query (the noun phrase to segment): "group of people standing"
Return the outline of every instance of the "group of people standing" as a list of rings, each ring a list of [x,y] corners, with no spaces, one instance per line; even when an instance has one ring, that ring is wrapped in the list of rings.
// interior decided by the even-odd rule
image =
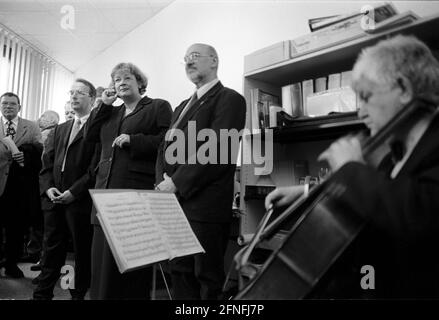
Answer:
[[[173,296],[178,299],[221,299],[221,290],[224,279],[224,257],[232,215],[234,164],[226,165],[175,164],[167,165],[164,152],[171,142],[164,139],[169,128],[178,129],[188,136],[187,125],[189,121],[196,121],[198,131],[204,128],[240,130],[244,128],[246,107],[244,98],[234,90],[224,87],[217,77],[219,57],[215,49],[207,44],[194,44],[188,50],[185,57],[187,75],[196,87],[196,91],[191,98],[182,102],[173,113],[169,103],[162,99],[153,99],[145,95],[148,82],[146,77],[140,69],[131,63],[118,63],[111,72],[111,87],[102,93],[101,102],[94,109],[96,90],[92,83],[84,79],[76,79],[70,89],[70,105],[75,114],[73,119],[56,126],[48,134],[42,157],[42,168],[39,175],[39,188],[44,216],[44,248],[40,264],[41,272],[36,279],[33,299],[52,299],[54,288],[66,259],[68,240],[71,236],[75,257],[74,289],[69,289],[73,300],[82,300],[89,289],[91,299],[148,299],[152,276],[152,266],[123,274],[119,272],[107,241],[96,216],[88,189],[153,189],[175,192],[206,254],[176,259],[172,264],[183,268],[172,268]],[[119,106],[112,106],[117,97],[124,102]],[[9,199],[10,193],[4,193],[1,199]],[[42,151],[40,135],[36,139]],[[24,121],[17,117],[19,107],[14,118]],[[186,160],[192,154],[185,154]]]
[[[203,143],[197,140],[195,151],[187,147],[201,130],[209,129],[216,133],[223,129],[240,131],[245,124],[246,102],[240,94],[223,86],[217,77],[219,58],[215,48],[205,44],[195,44],[189,47],[184,58],[188,79],[197,86],[194,94],[178,106],[173,113],[168,101],[146,97],[147,77],[132,63],[119,63],[111,72],[112,87],[102,93],[101,102],[95,109],[96,88],[86,79],[76,79],[70,88],[70,103],[75,115],[73,119],[55,127],[49,134],[45,143],[39,180],[41,202],[44,213],[44,249],[34,299],[52,299],[54,287],[66,258],[66,242],[70,233],[75,254],[75,285],[71,292],[72,299],[83,299],[90,287],[90,299],[149,299],[151,266],[121,275],[118,269],[92,205],[88,189],[153,189],[175,193],[205,253],[173,259],[170,266],[174,299],[221,299],[224,279],[224,257],[229,237],[232,212],[235,161],[202,164],[190,161]],[[365,219],[365,226],[344,255],[329,268],[312,294],[312,298],[439,298],[439,260],[434,250],[439,240],[439,155],[437,106],[439,102],[439,64],[427,46],[413,37],[397,36],[364,50],[353,67],[353,87],[360,100],[359,116],[369,130],[372,138],[380,134],[401,111],[412,105],[420,107],[382,142],[390,151],[376,168],[368,162],[359,136],[344,137],[334,142],[319,156],[319,160],[327,162],[331,169],[333,182],[344,187],[333,191],[337,209]],[[41,134],[34,123],[17,117],[20,106],[19,97],[7,92],[0,97],[2,112],[0,138],[10,135],[20,151],[12,153],[5,144],[0,143],[0,205],[7,241],[5,268],[7,274],[18,277],[21,273],[16,264],[16,227],[21,207],[20,194],[28,184],[26,173],[38,167],[42,149]],[[302,185],[275,189],[264,201],[267,209],[289,205],[307,190]],[[169,161],[166,156],[172,148],[175,129],[185,137],[184,162]],[[376,272],[377,284],[364,289],[362,285],[362,266],[372,266]],[[195,136],[190,131],[189,121],[196,123]],[[122,105],[113,107],[116,97],[123,101]]]

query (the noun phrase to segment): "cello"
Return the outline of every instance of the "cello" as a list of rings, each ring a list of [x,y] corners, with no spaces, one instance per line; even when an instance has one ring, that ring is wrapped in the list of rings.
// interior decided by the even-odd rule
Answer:
[[[266,227],[269,218],[272,212],[272,207],[268,210],[250,243],[235,256],[240,283],[240,290],[234,299],[239,300],[290,299],[302,299],[312,296],[313,291],[328,271],[341,257],[366,224],[367,220],[358,214],[341,205],[339,199],[348,192],[347,186],[339,182],[338,176],[340,172],[336,172],[326,180],[311,189],[308,194],[301,197],[291,205]],[[437,108],[431,101],[418,96],[400,110],[385,126],[373,136],[363,140],[362,145],[363,156],[367,163],[375,167],[380,163],[384,155],[389,151],[387,145],[396,131],[405,131],[414,123],[427,113],[434,113]],[[259,270],[253,273],[253,277],[244,285],[243,274],[250,269],[254,269],[249,261],[252,251],[262,240],[268,240],[281,230],[286,230],[286,234],[280,246],[272,252]]]

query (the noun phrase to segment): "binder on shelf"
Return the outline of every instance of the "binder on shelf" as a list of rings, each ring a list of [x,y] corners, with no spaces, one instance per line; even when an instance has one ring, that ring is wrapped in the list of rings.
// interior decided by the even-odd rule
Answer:
[[[308,114],[307,101],[308,97],[314,93],[313,81],[311,78],[310,80],[306,80],[302,82],[302,95],[303,107],[304,115],[307,116]]]
[[[279,106],[279,97],[261,90],[258,88],[253,88],[250,92],[252,111],[252,132],[256,132],[260,129],[264,129],[269,127],[270,115],[270,106],[274,105]]]
[[[332,89],[336,89],[341,87],[341,73],[337,73],[333,74],[330,74],[328,77],[328,90]]]
[[[327,78],[325,77],[322,77],[315,79],[315,88],[314,92],[321,92],[327,90]]]
[[[282,87],[282,106],[285,112],[294,117],[299,117],[303,116],[302,90],[302,86],[300,82],[299,83],[295,83]]]

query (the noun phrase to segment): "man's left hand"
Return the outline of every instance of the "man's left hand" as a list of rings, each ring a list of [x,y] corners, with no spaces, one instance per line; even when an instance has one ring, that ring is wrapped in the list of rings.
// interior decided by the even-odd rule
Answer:
[[[68,204],[72,203],[75,199],[74,195],[68,190],[66,190],[59,196],[55,198],[54,203],[64,204]]]
[[[358,162],[365,163],[363,156],[360,141],[358,137],[352,136],[350,137],[345,137],[338,140],[331,144],[329,148],[319,155],[318,161],[326,160],[331,168],[332,174],[345,164],[349,162]]]
[[[177,192],[177,189],[171,177],[169,177],[165,172],[163,175],[164,179],[160,184],[156,186],[156,190],[163,191],[165,191],[175,193]]]

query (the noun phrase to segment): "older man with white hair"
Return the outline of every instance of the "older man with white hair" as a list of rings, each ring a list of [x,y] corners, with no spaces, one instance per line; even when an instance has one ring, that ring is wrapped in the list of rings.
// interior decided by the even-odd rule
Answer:
[[[426,45],[414,37],[396,36],[363,50],[353,69],[353,87],[362,102],[358,115],[368,128],[372,137],[377,136],[406,106],[418,106],[415,111],[403,125],[398,126],[384,143],[392,150],[381,162],[378,169],[368,164],[363,153],[361,139],[357,136],[345,137],[336,141],[319,156],[319,160],[327,161],[333,173],[333,182],[345,186],[346,191],[337,198],[338,209],[363,218],[366,224],[345,255],[330,268],[310,297],[319,298],[439,298],[439,257],[436,252],[439,238],[439,118],[436,113],[439,100],[439,64]],[[303,191],[303,187],[295,186],[277,189],[266,197],[266,208],[271,205],[280,206],[292,203]],[[368,270],[373,274],[365,274],[364,270]]]

